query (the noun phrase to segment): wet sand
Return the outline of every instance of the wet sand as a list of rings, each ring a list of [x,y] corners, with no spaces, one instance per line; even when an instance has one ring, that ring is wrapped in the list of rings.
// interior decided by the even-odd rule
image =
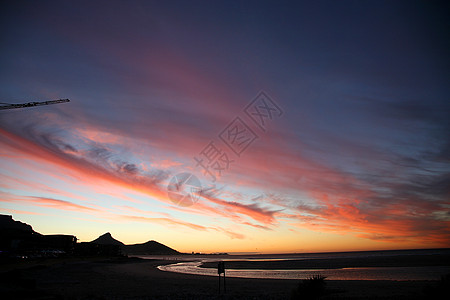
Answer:
[[[291,293],[297,284],[297,280],[226,278],[227,290],[226,295],[218,295],[218,277],[182,274],[160,271],[156,267],[160,265],[173,263],[175,261],[130,259],[85,259],[49,260],[16,266],[0,266],[0,291],[3,299],[290,299]],[[425,281],[327,281],[327,293],[324,299],[425,299],[427,295],[423,291],[428,286],[433,286],[435,282]]]

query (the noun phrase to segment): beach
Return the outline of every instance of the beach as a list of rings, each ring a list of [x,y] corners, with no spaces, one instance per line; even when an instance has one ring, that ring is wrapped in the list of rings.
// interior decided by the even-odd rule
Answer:
[[[290,299],[292,291],[298,285],[298,280],[226,278],[226,294],[218,294],[218,277],[184,274],[160,271],[157,266],[174,263],[174,260],[147,260],[135,258],[117,258],[109,259],[94,258],[90,259],[75,258],[71,259],[50,259],[23,264],[5,264],[1,266],[1,293],[4,299]],[[429,281],[402,281],[326,280],[326,294],[321,299],[423,299],[427,298],[426,290],[434,287],[437,282]]]

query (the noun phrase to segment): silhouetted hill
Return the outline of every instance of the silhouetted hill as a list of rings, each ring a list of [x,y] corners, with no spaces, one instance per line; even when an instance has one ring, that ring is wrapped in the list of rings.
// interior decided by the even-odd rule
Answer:
[[[44,235],[34,231],[32,226],[13,219],[11,215],[0,215],[0,256],[5,257],[12,257],[19,256],[23,257],[27,256],[34,257],[42,257],[51,255],[72,254],[76,243],[76,237],[71,235]]]
[[[173,249],[158,242],[152,240],[145,243],[139,244],[126,245],[119,241],[113,238],[109,232],[108,232],[89,243],[92,243],[102,245],[113,245],[120,246],[123,253],[127,254],[140,255],[164,255],[179,254],[179,252]]]
[[[3,231],[16,231],[29,232],[29,233],[33,232],[32,226],[28,225],[28,224],[17,221],[14,220],[11,215],[0,215],[0,230]]]
[[[113,238],[109,232],[107,232],[91,242],[92,243],[104,245],[114,245],[123,246],[125,245],[121,242]]]
[[[179,252],[173,249],[158,242],[152,240],[145,243],[140,244],[126,245],[123,247],[123,251],[128,254],[141,255],[166,255],[179,254]]]
[[[2,253],[5,251],[9,252],[13,249],[20,248],[21,244],[23,245],[30,242],[37,233],[35,233],[30,225],[14,220],[11,215],[0,215],[0,250]]]

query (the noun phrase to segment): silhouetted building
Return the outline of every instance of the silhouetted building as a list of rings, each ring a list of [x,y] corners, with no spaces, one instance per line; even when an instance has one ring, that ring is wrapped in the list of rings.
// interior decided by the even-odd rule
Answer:
[[[82,243],[77,243],[75,249],[75,254],[79,256],[118,256],[122,255],[122,249],[119,245],[103,244],[99,244],[91,242],[80,242]]]
[[[54,253],[54,254],[58,253],[63,254],[57,251],[61,251],[66,254],[73,254],[77,240],[76,236],[68,235],[42,235],[36,240],[37,246],[42,251],[46,251],[49,253]]]

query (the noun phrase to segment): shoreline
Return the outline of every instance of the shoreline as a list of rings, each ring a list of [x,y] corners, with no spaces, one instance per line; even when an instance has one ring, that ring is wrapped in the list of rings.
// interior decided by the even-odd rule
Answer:
[[[271,270],[282,269],[286,270],[293,269],[331,269],[354,268],[385,267],[418,267],[439,266],[450,267],[450,255],[444,254],[442,255],[415,255],[399,256],[377,257],[351,258],[325,258],[303,259],[269,260],[270,261],[240,260],[226,261],[227,269],[266,269]],[[217,262],[205,262],[199,267],[208,268],[217,268]]]
[[[47,299],[85,299],[89,298],[104,299],[224,299],[289,299],[293,290],[300,280],[280,279],[255,279],[226,277],[227,295],[218,295],[218,278],[204,275],[194,275],[169,272],[158,270],[157,266],[174,263],[174,260],[152,260],[132,258],[108,259],[81,259],[51,260],[36,262],[31,266],[22,265],[18,268],[1,269],[1,277],[0,292],[7,297],[3,299],[34,299],[40,297]],[[359,281],[325,280],[329,295],[324,298],[341,299],[425,299],[424,289],[435,285],[437,281]]]

